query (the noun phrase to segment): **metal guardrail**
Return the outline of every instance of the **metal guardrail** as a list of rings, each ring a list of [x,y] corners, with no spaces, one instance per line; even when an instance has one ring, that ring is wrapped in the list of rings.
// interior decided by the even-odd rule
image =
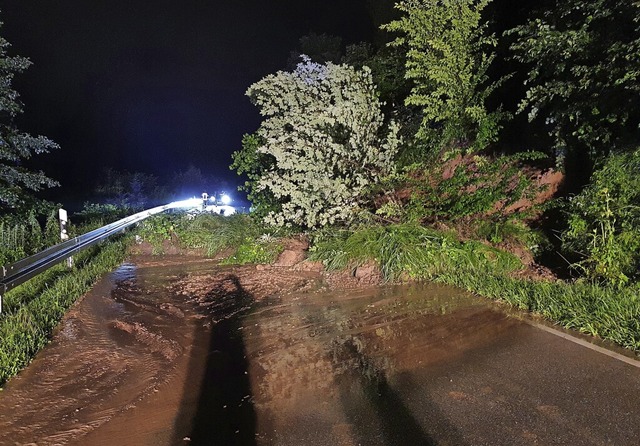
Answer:
[[[171,209],[184,207],[186,202],[173,202],[166,205],[149,209],[135,214],[56,245],[7,266],[2,266],[0,273],[0,314],[2,310],[2,296],[8,291],[32,278],[84,249],[96,244],[114,234],[123,231],[127,228],[151,216]]]

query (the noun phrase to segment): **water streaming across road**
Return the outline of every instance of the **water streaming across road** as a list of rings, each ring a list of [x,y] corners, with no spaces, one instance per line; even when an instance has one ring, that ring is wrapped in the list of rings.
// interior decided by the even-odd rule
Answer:
[[[252,268],[225,268],[197,260],[154,265],[148,261],[124,265],[100,283],[68,313],[50,345],[0,394],[0,444],[156,445],[183,444],[327,445],[632,444],[640,435],[640,402],[630,395],[640,390],[640,370],[532,327],[489,302],[449,287],[425,284],[335,290],[327,286],[320,275],[274,269],[260,275]]]

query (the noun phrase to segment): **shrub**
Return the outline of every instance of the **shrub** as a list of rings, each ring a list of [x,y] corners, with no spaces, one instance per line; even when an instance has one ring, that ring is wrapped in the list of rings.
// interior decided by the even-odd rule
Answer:
[[[578,195],[568,201],[568,228],[563,235],[563,249],[579,254],[582,259],[574,265],[590,278],[602,280],[618,286],[626,284],[630,279],[637,276],[640,263],[640,174],[640,148],[634,152],[610,156],[602,167],[593,174],[590,184]]]
[[[275,261],[278,255],[282,252],[283,248],[281,244],[280,245],[274,237],[267,236],[256,238],[245,238],[237,248],[235,253],[224,259],[220,264],[229,265],[260,264],[269,264]]]
[[[280,72],[266,77],[249,88],[247,94],[258,107],[265,118],[257,132],[258,141],[263,145],[254,150],[259,154],[267,155],[274,164],[257,177],[252,191],[268,190],[278,203],[281,209],[269,212],[265,219],[267,223],[281,226],[315,228],[339,222],[350,222],[364,199],[364,190],[393,168],[392,160],[398,148],[397,127],[391,124],[389,132],[384,131],[384,120],[369,68],[358,70],[346,65],[318,64],[306,59],[292,72]],[[259,157],[246,157],[251,162],[263,162]],[[235,155],[235,160],[240,162],[241,156]],[[249,166],[245,171],[254,172]]]
[[[391,44],[406,49],[406,77],[414,82],[414,87],[405,104],[420,107],[424,118],[417,135],[428,144],[439,152],[455,147],[462,147],[471,151],[480,151],[496,140],[501,121],[507,116],[500,111],[490,111],[486,104],[488,97],[501,82],[491,83],[487,73],[495,55],[493,49],[497,43],[495,37],[487,32],[487,25],[482,20],[482,12],[491,0],[412,0],[396,2],[396,8],[404,14],[400,18],[382,27],[388,31],[401,33]]]
[[[282,248],[277,242],[277,237],[288,235],[287,231],[280,228],[266,226],[256,219],[246,214],[236,214],[229,216],[224,216],[209,214],[201,214],[194,217],[189,217],[183,214],[173,214],[169,215],[157,215],[144,221],[138,230],[138,234],[152,245],[154,254],[163,254],[163,241],[172,240],[184,248],[203,250],[206,256],[214,256],[226,250],[232,253],[222,262],[225,264],[270,263],[281,252]]]

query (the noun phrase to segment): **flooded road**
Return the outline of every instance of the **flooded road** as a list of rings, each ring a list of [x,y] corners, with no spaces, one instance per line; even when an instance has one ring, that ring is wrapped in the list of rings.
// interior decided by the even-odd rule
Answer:
[[[187,259],[163,263],[148,259],[133,260],[139,264],[126,264],[104,280],[68,313],[50,345],[0,393],[0,445],[333,445],[510,445],[514,444],[635,445],[640,435],[640,369],[569,341],[510,316],[491,303],[449,287],[428,284],[346,289],[330,287],[320,274],[277,268],[256,271],[255,267],[224,268],[207,261]]]

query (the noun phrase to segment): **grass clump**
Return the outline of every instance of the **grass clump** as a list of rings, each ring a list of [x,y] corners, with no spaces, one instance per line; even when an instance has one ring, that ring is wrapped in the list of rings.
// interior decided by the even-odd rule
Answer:
[[[518,258],[513,255],[476,241],[461,242],[453,234],[441,232],[415,224],[397,224],[386,226],[372,226],[353,231],[346,230],[316,235],[316,240],[311,250],[311,260],[321,260],[328,269],[354,268],[372,260],[379,264],[384,278],[388,280],[395,280],[404,275],[416,279],[432,279],[447,271],[454,269],[463,269],[472,273],[483,273],[487,268],[508,272],[519,270],[523,267]]]
[[[4,298],[3,312],[0,316],[0,386],[29,363],[35,354],[48,343],[53,330],[67,310],[77,299],[88,291],[99,278],[122,262],[125,257],[129,238],[125,237],[84,251],[76,256],[73,269],[70,273],[64,266],[59,265],[8,292]]]
[[[139,235],[145,240],[152,244],[154,254],[161,254],[163,242],[170,240],[179,244],[182,248],[203,250],[206,256],[213,257],[225,251],[231,252],[221,263],[225,264],[268,263],[273,261],[282,250],[282,246],[277,242],[277,237],[287,235],[285,229],[266,226],[247,214],[236,214],[229,216],[222,216],[215,214],[201,214],[193,217],[182,214],[157,215],[144,221],[139,230]]]
[[[226,265],[263,264],[268,264],[274,262],[279,254],[283,251],[283,246],[278,242],[276,238],[266,235],[258,238],[245,238],[237,248],[235,253],[222,260],[221,264]]]
[[[511,277],[496,272],[482,276],[478,276],[462,271],[449,271],[437,277],[436,281],[457,286],[486,297],[506,302],[520,309],[536,313],[564,327],[612,341],[622,346],[640,352],[640,297],[637,288],[619,289],[586,281],[573,283],[538,281],[534,281]]]

